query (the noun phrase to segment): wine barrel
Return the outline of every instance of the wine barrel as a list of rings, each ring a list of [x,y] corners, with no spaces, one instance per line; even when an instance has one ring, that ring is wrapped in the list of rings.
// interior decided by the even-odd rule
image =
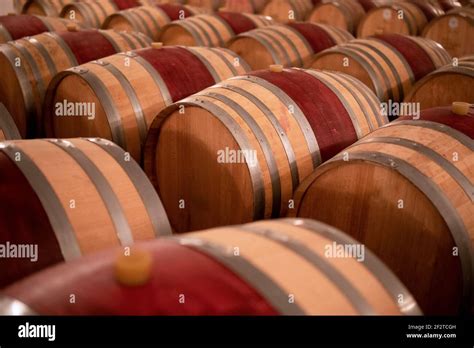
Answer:
[[[410,66],[404,56],[390,44],[376,39],[358,39],[350,42],[341,44],[323,51],[315,56],[314,60],[310,67],[317,69],[323,69],[339,71],[346,73],[355,77],[371,88],[382,101],[391,100],[397,102],[402,100],[414,83],[414,74]]]
[[[457,0],[438,0],[438,2],[441,7],[444,11],[448,11],[462,7],[462,4]]]
[[[447,65],[431,73],[416,83],[410,92],[405,98],[405,102],[418,103],[421,105],[421,109],[425,109],[437,106],[443,106],[450,105],[452,102],[459,101],[471,103],[474,101],[474,89],[472,88],[474,81],[474,61],[467,61],[459,60],[458,64],[454,65],[453,64]]]
[[[119,248],[87,257],[77,261],[57,266],[26,279],[5,289],[0,300],[0,315],[22,315],[35,313],[45,315],[308,315],[417,315],[421,313],[412,296],[397,278],[368,250],[338,230],[319,222],[303,219],[283,219],[201,231],[173,238],[166,237],[138,244],[127,257]],[[344,257],[328,256],[327,249],[357,247],[362,257],[355,254]],[[71,305],[63,298],[73,292],[81,304]],[[124,273],[126,268],[134,270],[133,274]],[[238,257],[234,257],[236,248]]]
[[[226,0],[223,9],[226,11],[244,13],[261,13],[269,0]]]
[[[431,21],[425,28],[423,32],[423,36],[438,42],[454,57],[462,57],[462,56],[474,53],[474,44],[472,38],[474,35],[474,9],[461,8],[463,9],[450,11],[450,12]]]
[[[221,11],[215,14],[206,14],[190,17],[183,20],[174,21],[163,27],[160,39],[165,45],[205,46],[211,47],[214,46],[220,46],[224,47],[229,40],[240,33],[261,27],[273,24],[273,21],[267,17],[249,14],[244,14],[233,12],[227,12]]]
[[[420,34],[427,22],[427,18],[421,9],[415,4],[398,1],[391,4],[381,6],[374,8],[365,14],[365,16],[360,20],[357,31],[357,37],[366,37],[374,35],[389,33],[394,33],[410,35],[415,35]]]
[[[143,5],[154,5],[156,0],[27,0],[27,1],[23,8],[23,13],[47,16],[60,16],[61,12],[64,12],[64,8],[67,7],[69,11],[74,10],[77,18],[94,24],[96,28],[101,26],[95,23],[101,18],[104,20],[112,7],[116,11],[122,10]],[[73,7],[68,6],[70,3],[74,3]]]
[[[335,27],[313,23],[293,22],[286,25],[282,24],[269,26],[262,28],[256,29],[240,34],[229,41],[228,48],[234,51],[246,61],[247,61],[254,70],[261,69],[273,64],[278,64],[288,67],[292,66],[297,67],[303,67],[308,65],[312,60],[313,55],[323,50],[341,43],[349,41],[353,39],[352,35],[345,31]]]
[[[394,122],[373,132],[368,136],[321,166],[302,183],[295,193],[295,209],[288,215],[317,219],[343,229],[374,252],[394,271],[413,294],[425,314],[451,315],[472,308],[472,295],[473,263],[472,242],[474,235],[474,186],[474,113],[464,116],[454,114],[449,107],[423,110],[421,120],[405,119]],[[464,128],[468,133],[461,133]]]
[[[408,63],[412,71],[416,81],[422,78],[433,71],[446,65],[451,62],[451,57],[447,51],[439,44],[431,40],[418,37],[408,36],[396,34],[375,35],[374,39],[382,41],[389,44],[402,54]]]
[[[7,108],[13,117],[23,138],[40,137],[42,133],[40,120],[44,95],[50,81],[58,72],[71,67],[120,52],[147,46],[151,42],[145,35],[134,33],[119,33],[112,31],[92,30],[74,31],[74,28],[69,28],[73,31],[46,33],[41,34],[0,45],[0,75],[2,79],[0,83],[0,100]]]
[[[118,8],[113,0],[95,0],[91,1],[72,2],[64,6],[58,15],[61,17],[81,23],[91,28],[101,28],[107,17],[117,12]]]
[[[356,1],[333,0],[335,1],[325,2],[321,3],[314,8],[308,18],[308,21],[313,22],[331,25],[348,31],[352,33],[356,33],[357,26],[360,20],[365,15],[365,11],[362,5]]]
[[[0,142],[7,140],[21,139],[19,132],[11,116],[8,111],[2,103],[0,103]]]
[[[73,22],[62,19],[50,17],[27,15],[8,15],[6,16],[0,16],[0,44],[10,41],[17,40],[24,37],[36,35],[44,32],[59,31],[64,31],[67,29],[67,25]]]
[[[103,24],[103,29],[109,29],[140,32],[146,35],[154,40],[158,40],[162,27],[171,22],[170,17],[163,10],[158,7],[146,6],[138,7],[121,11],[113,14],[107,17]]]
[[[424,0],[407,0],[410,2],[416,5],[422,11],[426,18],[428,22],[439,16],[443,15],[445,13],[443,9],[437,0],[428,1]]]
[[[82,136],[107,138],[112,140],[132,155],[139,162],[141,158],[141,150],[144,143],[148,127],[159,112],[165,107],[172,103],[208,87],[227,78],[248,72],[250,69],[244,61],[227,49],[199,47],[171,47],[142,49],[122,54],[118,54],[65,71],[57,75],[50,84],[45,100],[44,115],[46,133],[48,137],[77,137]],[[95,118],[91,120],[84,117],[56,117],[56,106],[64,100],[73,103],[93,102],[96,106]],[[74,90],[74,95],[69,91]]]
[[[22,12],[23,7],[27,0],[14,0],[13,3],[16,14],[21,14]]]
[[[393,0],[355,0],[364,8],[365,12],[367,12],[374,8],[382,6],[389,5],[393,3]]]
[[[175,4],[158,4],[156,6],[165,12],[172,21],[174,20],[185,19],[185,18],[200,14],[212,13],[212,10],[207,8],[191,6],[187,5]]]
[[[282,23],[286,23],[290,21],[304,21],[311,11],[313,7],[311,0],[271,0],[265,7],[261,13],[271,17],[278,22]]]
[[[354,78],[338,73],[296,69],[284,69],[280,66],[274,66],[269,70],[261,70],[227,80],[170,106],[156,117],[150,127],[144,151],[144,167],[163,201],[172,225],[175,231],[182,232],[279,216],[285,214],[294,189],[300,180],[307,176],[315,167],[372,130],[388,122],[380,113],[380,102],[370,90]]]
[[[69,139],[17,140],[0,143],[0,171],[2,199],[0,203],[0,240],[3,245],[17,246],[24,245],[37,245],[37,252],[34,263],[30,258],[1,258],[2,277],[0,277],[0,287],[61,261],[71,261],[83,255],[116,245],[130,245],[136,240],[145,240],[172,233],[162,205],[152,186],[136,162],[120,148],[110,141],[95,138],[91,139]]]
[[[198,7],[206,8],[212,10],[217,10],[224,4],[224,0],[186,0],[186,4],[191,6]]]
[[[50,16],[57,17],[62,9],[69,1],[67,0],[27,0],[22,8],[22,13],[26,14],[44,16]]]

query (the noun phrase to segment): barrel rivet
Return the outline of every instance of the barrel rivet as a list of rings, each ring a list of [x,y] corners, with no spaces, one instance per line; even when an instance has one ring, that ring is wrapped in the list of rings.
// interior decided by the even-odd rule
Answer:
[[[282,72],[283,70],[283,65],[275,64],[273,64],[269,66],[270,71],[273,72]]]
[[[115,262],[115,276],[117,281],[124,286],[140,286],[145,284],[150,280],[152,267],[152,256],[150,252],[143,250],[132,248],[129,254],[126,255],[122,254],[118,256]]]

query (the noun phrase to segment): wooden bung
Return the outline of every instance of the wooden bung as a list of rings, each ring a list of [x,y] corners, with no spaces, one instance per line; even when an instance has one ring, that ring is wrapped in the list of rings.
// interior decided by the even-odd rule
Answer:
[[[44,98],[48,85],[56,73],[81,64],[114,54],[118,51],[125,51],[148,46],[152,41],[145,36],[137,33],[120,33],[110,30],[82,30],[78,31],[65,31],[50,33],[45,33],[21,39],[2,45],[0,52],[0,73],[2,77],[0,85],[0,102],[3,103],[13,117],[22,137],[27,138],[41,137],[43,132],[42,125],[42,112]],[[68,92],[73,95],[77,85]],[[21,66],[16,66],[19,58]]]
[[[155,238],[161,235],[171,234],[170,226],[161,202],[138,164],[123,150],[110,141],[97,138],[72,139],[18,140],[0,143],[0,178],[6,189],[2,190],[2,199],[0,203],[0,240],[8,241],[12,244],[38,244],[38,257],[36,263],[24,258],[1,258],[2,277],[0,279],[0,288],[25,276],[62,261],[71,261],[87,254],[118,245],[129,246],[135,241]],[[31,213],[26,216],[22,212],[26,209]]]
[[[127,151],[139,162],[142,157],[142,147],[145,142],[148,128],[158,113],[164,108],[172,103],[226,79],[250,71],[245,61],[230,50],[220,48],[163,46],[161,42],[154,42],[151,48],[112,55],[99,62],[93,62],[59,73],[52,81],[45,97],[44,108],[44,128],[48,137],[100,137],[112,140]],[[55,106],[64,100],[74,103],[92,102],[95,106],[95,116],[92,120],[85,117],[56,117]]]
[[[9,315],[22,310],[24,314],[59,315],[295,315],[420,315],[421,311],[408,290],[372,252],[335,228],[312,220],[300,219],[281,219],[207,230],[171,238],[165,237],[141,243],[132,256],[123,256],[123,248],[116,248],[40,272],[2,291],[0,315]],[[357,248],[358,252],[341,257],[336,253],[347,245]],[[72,293],[82,300],[80,305],[70,305],[63,297]],[[240,252],[238,258],[231,253],[237,246]],[[328,248],[332,249],[333,254],[328,255]],[[117,260],[117,252],[122,254]]]
[[[144,150],[144,168],[163,200],[174,231],[183,232],[224,225],[229,225],[285,215],[293,192],[293,188],[317,166],[371,131],[387,123],[388,119],[380,114],[380,102],[373,93],[358,80],[340,73],[298,69],[275,68],[255,71],[225,81],[178,102],[163,110],[151,123]],[[177,204],[180,200],[186,202],[184,207]]]
[[[413,294],[425,314],[432,315],[452,315],[473,310],[472,297],[473,288],[472,275],[474,228],[474,189],[474,113],[462,116],[453,113],[451,106],[421,110],[421,114],[407,115],[373,132],[319,167],[301,183],[294,195],[295,208],[289,210],[289,216],[316,219],[343,229],[381,258],[397,275]]]

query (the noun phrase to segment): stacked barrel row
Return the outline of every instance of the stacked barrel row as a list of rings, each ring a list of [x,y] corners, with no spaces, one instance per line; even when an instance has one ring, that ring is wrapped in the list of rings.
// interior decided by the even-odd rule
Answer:
[[[0,83],[0,139],[36,138],[0,142],[0,229],[1,244],[38,245],[38,260],[2,258],[0,309],[2,314],[180,314],[187,315],[204,314],[420,314],[420,308],[427,314],[451,314],[472,310],[473,168],[472,57],[454,57],[433,39],[391,33],[391,25],[356,40],[357,31],[375,12],[413,14],[402,20],[411,28],[421,28],[455,6],[457,2],[385,1],[188,1],[186,5],[146,3],[113,0],[113,12],[101,18],[107,8],[92,1],[78,1],[58,13],[85,26],[110,27],[115,30],[84,29],[64,22],[69,31],[44,30],[38,35],[19,33],[0,48],[0,68],[8,78]],[[422,108],[389,124],[389,117],[406,115],[390,107],[403,101]],[[339,257],[327,252],[342,246],[356,248],[360,253]],[[84,300],[80,306],[70,306],[68,299],[72,293]],[[41,1],[28,1],[24,8],[39,8]],[[203,230],[171,237],[165,235]],[[329,18],[340,22],[320,23]],[[338,227],[340,231],[314,220]]]

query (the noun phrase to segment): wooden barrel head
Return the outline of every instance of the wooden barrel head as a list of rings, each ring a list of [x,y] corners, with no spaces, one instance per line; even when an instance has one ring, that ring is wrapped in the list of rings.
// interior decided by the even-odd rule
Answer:
[[[290,211],[290,215],[318,219],[346,229],[348,233],[374,251],[402,280],[412,292],[426,314],[456,314],[462,309],[469,311],[471,306],[469,293],[473,290],[469,280],[471,269],[472,255],[469,250],[474,227],[469,217],[472,213],[473,151],[471,136],[474,117],[454,115],[449,109],[427,109],[422,112],[419,120],[403,118],[375,131],[318,168],[300,185],[295,194],[296,209]],[[444,285],[433,290],[432,283]],[[453,254],[453,248],[459,248],[462,252]],[[470,130],[465,134],[461,133],[464,128]],[[449,280],[442,281],[448,275]]]
[[[455,10],[432,20],[425,28],[423,32],[423,36],[438,42],[454,57],[460,57],[474,53],[474,43],[469,38],[473,37],[474,33],[474,11],[470,11],[462,9],[458,10]]]
[[[280,216],[286,213],[293,189],[301,179],[307,176],[312,169],[358,139],[362,135],[388,122],[380,116],[380,101],[360,82],[343,74],[297,69],[285,69],[261,70],[228,80],[168,107],[152,122],[146,142],[144,167],[163,200],[175,231],[182,232],[222,225]],[[210,183],[216,176],[224,179]],[[317,106],[328,105],[323,111]]]
[[[474,100],[474,92],[471,87],[474,81],[474,64],[471,62],[466,62],[460,61],[458,66],[448,65],[431,73],[416,83],[405,99],[406,102],[413,102],[420,103],[421,109],[425,109],[438,106],[445,106],[450,105],[456,101],[460,101],[470,103]]]

